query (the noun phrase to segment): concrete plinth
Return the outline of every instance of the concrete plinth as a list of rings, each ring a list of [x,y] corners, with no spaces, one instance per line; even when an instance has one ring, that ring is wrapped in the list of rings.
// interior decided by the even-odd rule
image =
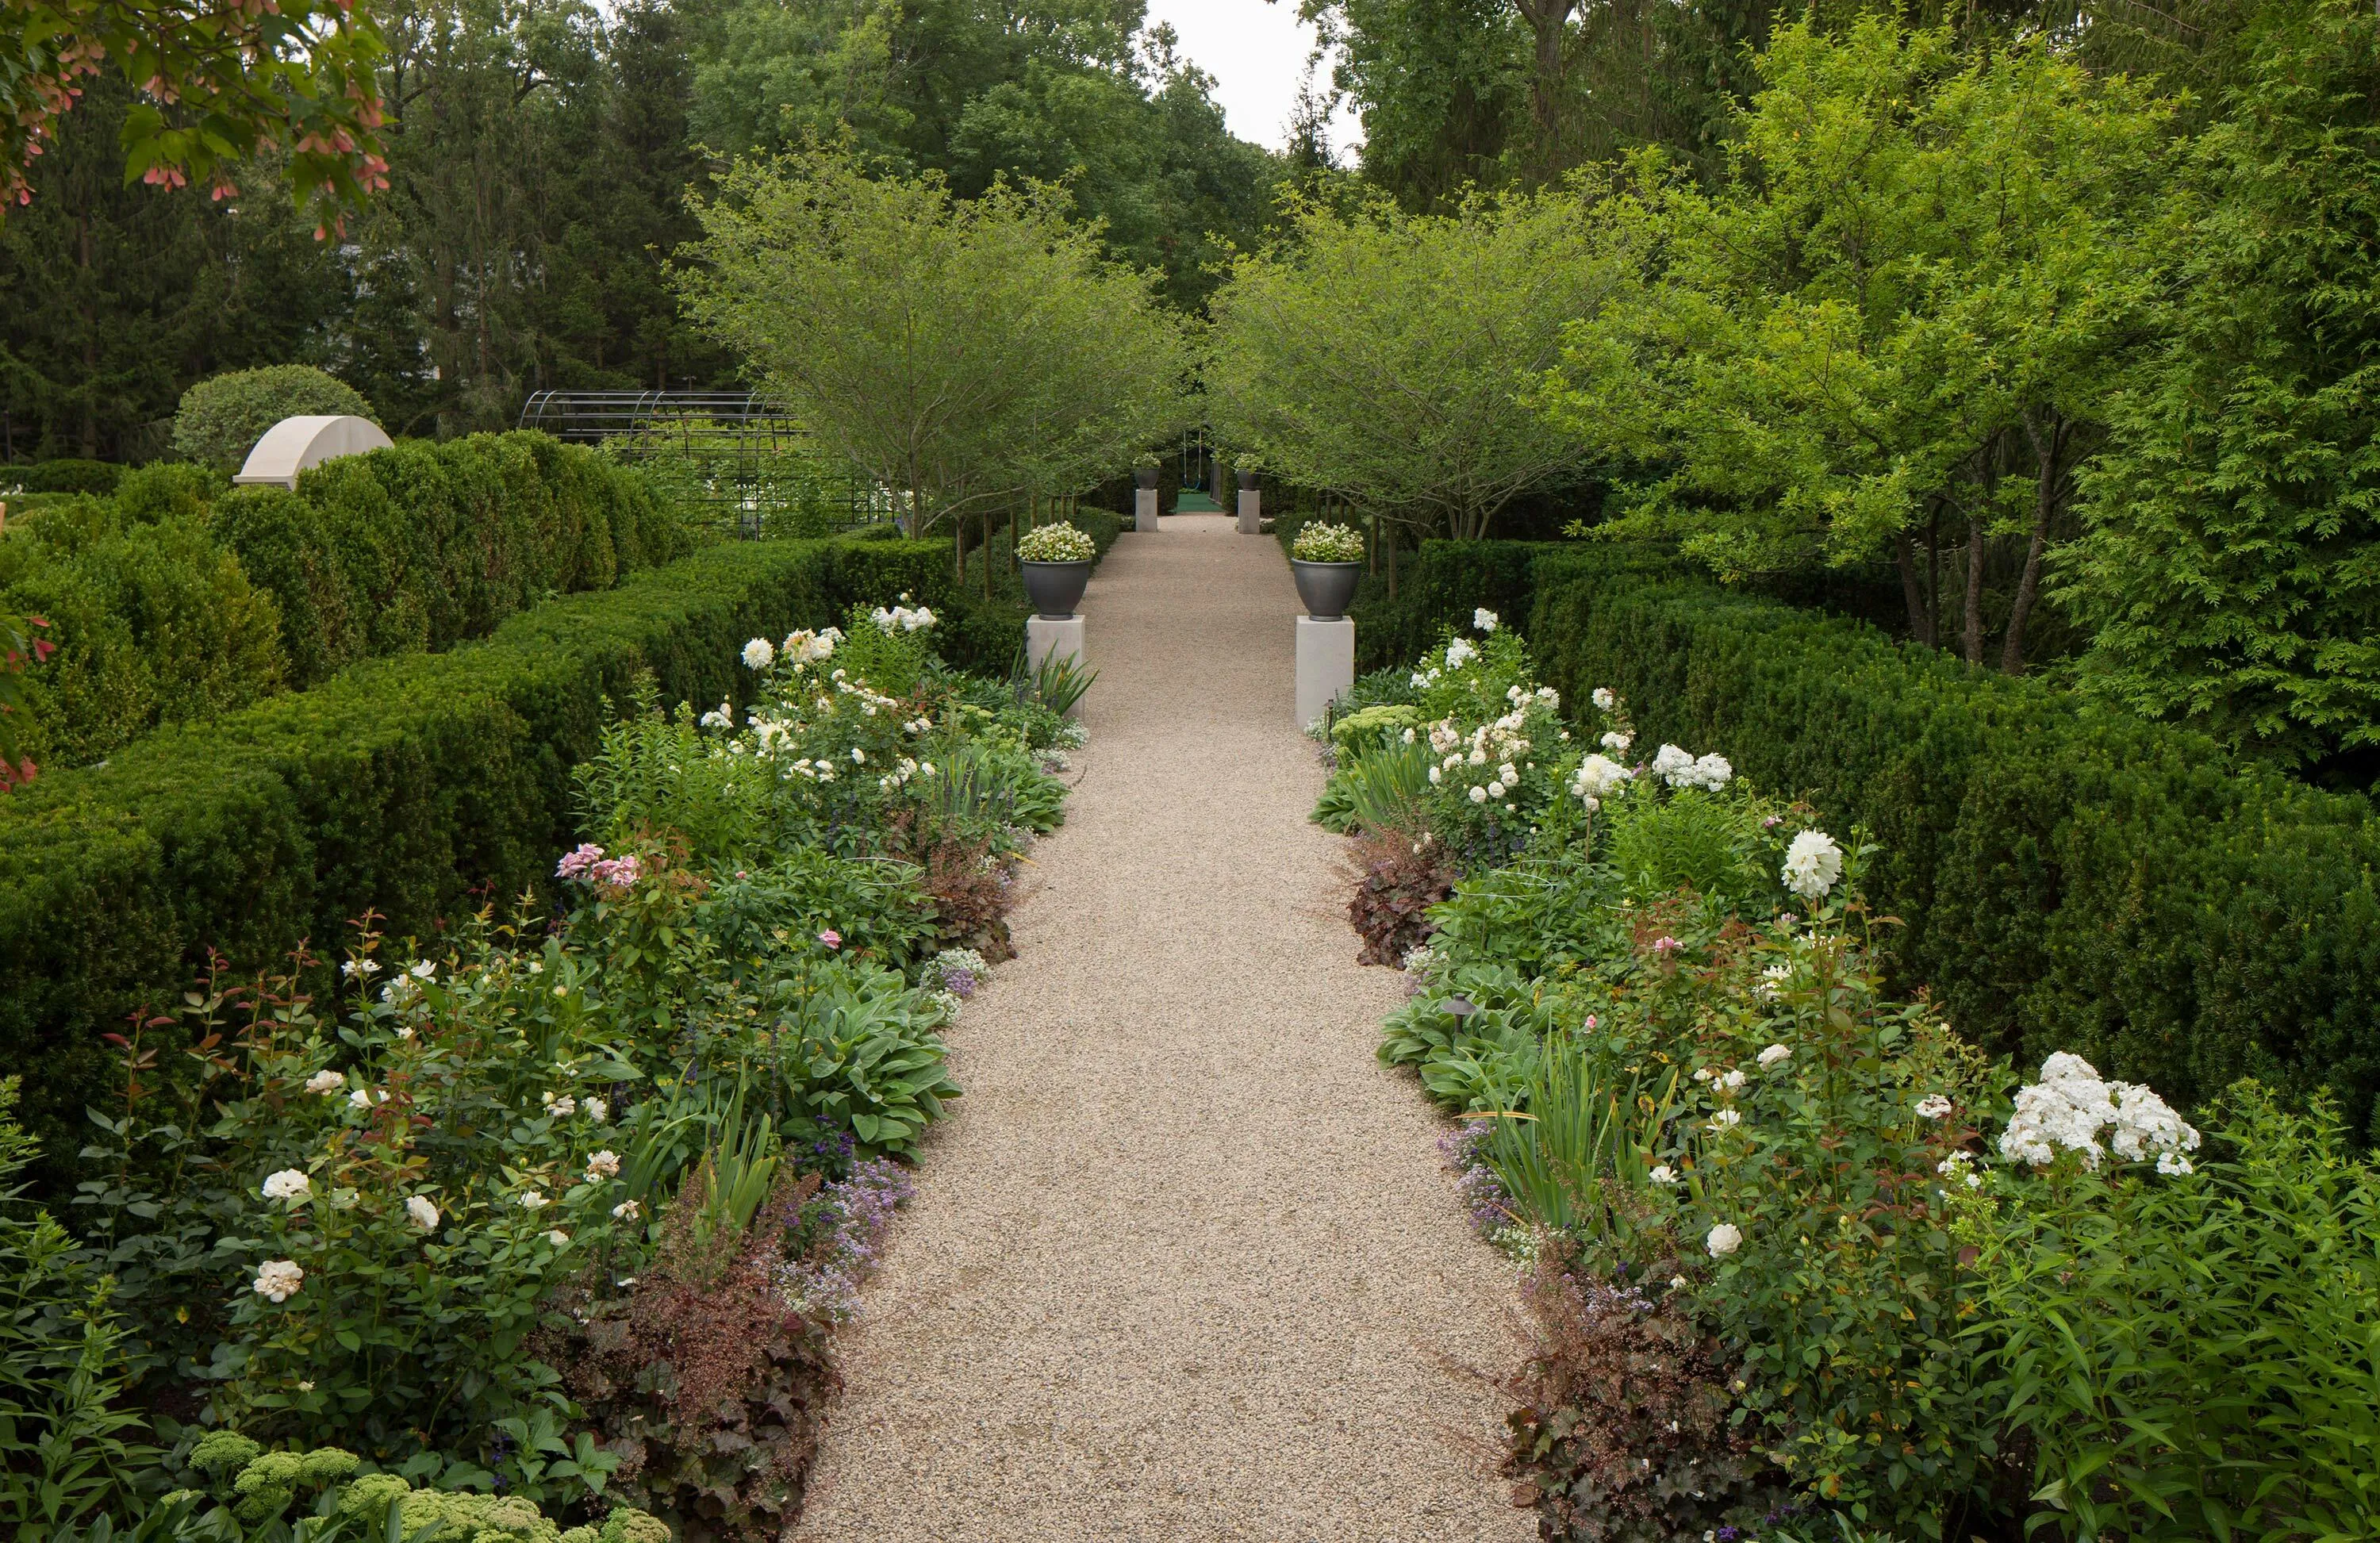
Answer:
[[[1057,619],[1030,616],[1026,620],[1027,669],[1038,674],[1044,661],[1052,655],[1072,655],[1078,669],[1086,663],[1084,618],[1077,616]],[[1080,711],[1078,705],[1068,716],[1075,716]]]
[[[1256,489],[1242,489],[1237,492],[1237,534],[1260,534],[1261,492]]]
[[[1355,674],[1355,630],[1353,619],[1318,620],[1310,616],[1296,617],[1295,710],[1297,725],[1303,730],[1321,719],[1331,703],[1354,684]]]
[[[1154,533],[1160,530],[1160,494],[1155,489],[1136,489],[1135,530],[1138,532]]]

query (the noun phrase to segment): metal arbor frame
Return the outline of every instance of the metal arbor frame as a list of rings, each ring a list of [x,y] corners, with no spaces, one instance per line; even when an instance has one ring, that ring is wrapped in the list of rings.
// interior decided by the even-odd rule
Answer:
[[[670,492],[734,534],[814,533],[883,522],[892,517],[892,501],[867,480],[826,463],[811,432],[795,421],[783,404],[751,392],[552,391],[533,393],[525,402],[518,427],[546,432],[566,442],[602,445],[625,461],[645,464],[666,481]]]

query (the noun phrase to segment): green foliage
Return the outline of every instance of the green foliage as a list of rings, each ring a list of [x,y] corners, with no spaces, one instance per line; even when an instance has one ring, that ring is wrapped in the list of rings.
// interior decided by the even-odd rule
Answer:
[[[262,434],[284,419],[303,415],[371,417],[370,406],[352,387],[312,367],[294,364],[248,370],[217,375],[192,385],[183,395],[174,419],[174,449],[184,458],[227,472],[238,470]]]
[[[1518,398],[1515,382],[1558,362],[1564,326],[1595,309],[1610,281],[1577,200],[1551,195],[1472,200],[1456,216],[1408,216],[1382,204],[1345,215],[1309,200],[1292,205],[1290,238],[1276,248],[1240,257],[1210,305],[1215,318],[1205,374],[1209,419],[1225,441],[1260,455],[1267,468],[1303,485],[1333,490],[1388,517],[1475,540],[1511,500],[1577,466],[1578,443]]]
[[[2380,836],[2365,800],[2315,792],[2259,766],[2237,762],[2198,735],[2094,711],[2042,685],[1991,677],[1929,651],[1897,648],[1873,628],[1695,582],[1657,550],[1567,544],[1538,546],[1526,630],[1548,677],[1573,703],[1597,685],[1621,690],[1641,717],[1639,744],[1726,745],[1743,777],[1803,797],[1835,828],[1865,827],[1882,848],[1864,881],[1879,911],[1900,919],[1888,950],[1898,986],[1929,985],[1948,1016],[1977,1045],[2034,1060],[2064,1048],[2189,1102],[2253,1074],[2294,1095],[2329,1085],[2359,1138],[2370,1138],[2380,1080],[2379,897],[2370,884]],[[1470,560],[1451,543],[1432,543],[1415,565],[1417,589],[1438,564]]]
[[[119,1403],[128,1379],[113,1278],[102,1275],[49,1211],[25,1205],[20,1179],[35,1155],[35,1145],[13,1115],[20,1083],[14,1075],[0,1079],[0,1525],[25,1543],[42,1543],[86,1517],[132,1495],[141,1468],[157,1454],[139,1440],[144,1422]]]
[[[215,946],[243,966],[279,958],[304,938],[333,939],[369,906],[379,909],[394,935],[430,935],[438,918],[463,913],[469,885],[509,895],[548,881],[554,853],[570,844],[568,767],[595,750],[609,702],[625,700],[638,672],[650,670],[666,698],[711,702],[749,689],[735,653],[750,637],[828,621],[861,599],[905,590],[940,600],[948,556],[941,546],[881,541],[747,542],[710,550],[604,592],[555,601],[511,618],[491,640],[443,654],[366,662],[320,688],[263,702],[214,725],[161,731],[119,754],[103,770],[55,773],[0,804],[0,1061],[41,1061],[49,1070],[28,1101],[28,1125],[49,1139],[86,1102],[103,1101],[105,1075],[96,1039],[141,1002],[172,998],[201,948]]]
[[[8,468],[5,475],[10,485],[28,493],[85,493],[103,496],[114,492],[124,468],[116,464],[94,460],[61,459],[40,462],[25,468]]]
[[[31,755],[47,765],[83,765],[110,756],[160,725],[209,721],[287,687],[305,689],[361,659],[449,646],[491,633],[503,619],[553,594],[609,588],[623,575],[681,556],[690,544],[679,519],[632,475],[539,435],[516,433],[342,458],[306,474],[299,492],[261,488],[226,494],[218,477],[190,467],[155,466],[125,474],[111,501],[86,499],[45,508],[0,535],[0,593],[10,606],[54,618],[59,658],[28,691],[24,734]]]
[[[2052,1505],[2044,1528],[2069,1537],[2360,1537],[2380,1526],[2368,1454],[2380,1440],[2380,1416],[2369,1391],[2380,1364],[2380,1273],[2370,1243],[2380,1228],[2380,1172],[2346,1153],[2346,1133],[2327,1101],[2293,1113],[2255,1083],[2241,1083],[2220,1100],[2208,1135],[2218,1156],[2201,1158],[2196,1175],[2168,1180],[2127,1165],[2103,1176],[2060,1169],[1995,1186],[1962,1221],[1961,1235],[1980,1246],[1981,1314],[1970,1334],[1999,1375],[1992,1391],[2035,1448],[2034,1487]]]
[[[1108,262],[1089,233],[1069,223],[1059,189],[996,184],[971,202],[954,200],[944,178],[873,177],[853,155],[813,148],[772,163],[738,162],[698,211],[707,234],[694,249],[702,262],[677,274],[688,315],[739,354],[802,420],[833,441],[864,473],[905,500],[911,535],[1032,491],[1070,493],[1094,486],[1183,420],[1185,360],[1178,330],[1159,307],[1149,277]]]
[[[2174,271],[2158,353],[2110,403],[2111,443],[2082,476],[2085,532],[2061,570],[2059,600],[2092,633],[2079,684],[2095,695],[2301,762],[2380,743],[2380,659],[2372,649],[2379,451],[2375,451],[2372,344],[2380,332],[2372,177],[2380,158],[2380,121],[2371,92],[2374,17],[2346,0],[2294,0],[2250,11],[2236,84],[2219,99],[2224,115],[2188,150],[2169,242]]]

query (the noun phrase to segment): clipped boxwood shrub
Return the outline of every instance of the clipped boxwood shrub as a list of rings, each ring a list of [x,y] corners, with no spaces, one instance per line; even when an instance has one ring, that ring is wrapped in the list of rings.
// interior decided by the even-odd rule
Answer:
[[[282,365],[224,373],[193,384],[182,395],[174,422],[175,451],[186,459],[225,471],[237,471],[265,432],[286,417],[322,415],[371,417],[370,406],[356,390],[321,370],[302,365]]]
[[[510,618],[491,639],[447,653],[369,661],[316,689],[269,699],[212,723],[159,730],[98,769],[54,773],[0,802],[0,1064],[42,1067],[26,1098],[26,1122],[53,1155],[79,1149],[82,1106],[104,1100],[110,1081],[103,1034],[121,1028],[128,1013],[177,993],[210,948],[248,968],[305,944],[330,954],[368,906],[383,914],[391,935],[428,937],[478,896],[505,897],[544,887],[571,831],[568,769],[590,750],[610,707],[650,668],[667,700],[745,700],[750,677],[737,661],[746,639],[841,621],[851,603],[910,592],[925,604],[949,603],[948,543],[833,540],[716,546],[610,590],[555,601]]]
[[[0,484],[20,489],[27,493],[79,493],[105,495],[113,492],[124,470],[120,465],[94,460],[57,459],[18,468],[0,468]]]
[[[1864,825],[1882,847],[1865,886],[1891,924],[1900,988],[1928,987],[1968,1038],[2031,1063],[2060,1049],[2194,1103],[2251,1074],[2301,1093],[2327,1083],[2367,1139],[2380,1139],[2380,821],[2365,798],[2327,794],[2229,755],[2199,734],[2095,710],[2043,683],[1982,672],[1932,650],[1897,645],[1872,626],[1718,588],[1654,550],[1589,542],[1536,547],[1525,630],[1548,679],[1573,703],[1599,685],[1626,695],[1645,749],[1666,741],[1726,756],[1764,787],[1807,796],[1841,834]],[[1431,543],[1413,565],[1413,595],[1459,596],[1465,583],[1492,609],[1513,571],[1493,543]]]

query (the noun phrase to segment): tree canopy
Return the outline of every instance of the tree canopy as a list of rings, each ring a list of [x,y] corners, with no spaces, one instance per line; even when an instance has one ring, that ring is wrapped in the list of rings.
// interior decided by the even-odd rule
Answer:
[[[1458,537],[1478,538],[1511,500],[1575,468],[1583,456],[1578,439],[1521,400],[1531,375],[1555,364],[1566,323],[1595,308],[1611,279],[1578,200],[1564,194],[1476,197],[1449,215],[1411,215],[1379,201],[1345,213],[1310,200],[1293,205],[1281,241],[1239,258],[1212,302],[1213,324],[1205,374],[1210,419],[1225,441],[1258,454],[1267,468],[1307,485],[1342,493],[1381,514]]]
[[[1067,219],[1067,194],[1048,185],[996,183],[978,199],[956,199],[941,176],[871,176],[850,153],[814,149],[767,162],[737,162],[697,211],[705,232],[676,275],[689,315],[747,362],[756,378],[866,473],[906,500],[913,532],[1028,494],[1077,492],[1126,468],[1143,446],[1182,426],[1187,361],[1177,323],[1156,297],[1154,277],[1106,259],[1092,230]]]

